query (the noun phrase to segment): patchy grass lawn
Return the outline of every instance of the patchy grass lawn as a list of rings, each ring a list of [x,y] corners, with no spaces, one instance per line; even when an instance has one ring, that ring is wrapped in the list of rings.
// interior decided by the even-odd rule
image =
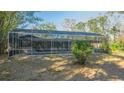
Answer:
[[[47,81],[68,80],[82,81],[87,80],[124,80],[124,53],[122,52],[116,52],[111,55],[104,54],[100,54],[100,53],[92,55],[91,57],[88,61],[85,66],[77,64],[74,63],[75,59],[71,56],[47,56],[49,55],[43,56],[30,56],[22,55],[18,56],[18,55],[15,56],[9,60],[7,60],[6,56],[4,56],[0,57],[0,80],[39,80]]]

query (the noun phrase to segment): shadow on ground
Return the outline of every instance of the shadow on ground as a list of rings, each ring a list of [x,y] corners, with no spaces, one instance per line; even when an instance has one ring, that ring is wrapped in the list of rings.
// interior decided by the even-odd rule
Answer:
[[[94,81],[94,80],[98,81],[117,80],[124,80],[124,54],[122,54],[116,53],[112,55],[102,54],[96,54],[92,56],[91,56],[85,66],[77,64],[74,63],[75,59],[71,56],[34,56],[18,55],[10,59],[12,60],[7,62],[2,62],[0,65],[0,80],[14,80],[18,81],[22,80],[35,81],[66,81],[64,80],[73,81]],[[1,58],[0,61],[2,60]]]

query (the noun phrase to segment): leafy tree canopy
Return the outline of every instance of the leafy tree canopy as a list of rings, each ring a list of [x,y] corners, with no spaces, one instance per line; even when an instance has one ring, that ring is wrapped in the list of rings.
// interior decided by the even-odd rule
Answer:
[[[76,29],[75,24],[76,26],[76,20],[72,19],[70,19],[66,18],[65,20],[64,18],[63,26],[64,30],[70,31],[74,31]]]
[[[31,25],[32,24],[37,23],[43,19],[37,17],[33,14],[35,14],[35,12],[28,12],[30,11],[26,12],[21,12],[13,11],[7,12],[9,11],[1,11],[0,14],[0,54],[6,51],[7,47],[7,38],[8,32],[12,30],[13,29],[21,27],[22,28],[23,26],[23,28],[28,26],[30,22]]]
[[[44,30],[56,30],[56,25],[53,23],[44,23],[33,27],[33,29]]]

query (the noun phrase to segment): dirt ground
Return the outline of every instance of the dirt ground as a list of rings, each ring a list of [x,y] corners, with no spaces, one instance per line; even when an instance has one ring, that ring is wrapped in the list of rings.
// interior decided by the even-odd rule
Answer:
[[[105,81],[120,80],[124,80],[124,53],[118,52],[116,52],[111,55],[104,54],[100,54],[98,53],[91,56],[92,57],[88,59],[87,63],[83,66],[75,63],[75,60],[73,56],[67,56],[69,55],[63,56],[57,56],[53,55],[53,56],[48,55],[44,56],[31,56],[21,55],[17,55],[12,58],[11,58],[8,60],[6,56],[0,56],[0,80],[4,81],[8,80],[17,81],[57,81],[99,81]]]

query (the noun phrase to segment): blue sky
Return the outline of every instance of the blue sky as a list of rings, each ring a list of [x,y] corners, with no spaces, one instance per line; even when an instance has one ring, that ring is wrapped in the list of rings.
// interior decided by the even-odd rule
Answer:
[[[56,25],[58,30],[62,30],[62,26],[61,26],[63,22],[64,19],[67,18],[74,19],[78,21],[84,21],[84,22],[92,18],[94,18],[100,15],[102,15],[106,12],[96,11],[98,12],[94,11],[41,11],[43,12],[39,12],[35,14],[35,15],[44,19],[44,22],[51,22],[55,24]]]

